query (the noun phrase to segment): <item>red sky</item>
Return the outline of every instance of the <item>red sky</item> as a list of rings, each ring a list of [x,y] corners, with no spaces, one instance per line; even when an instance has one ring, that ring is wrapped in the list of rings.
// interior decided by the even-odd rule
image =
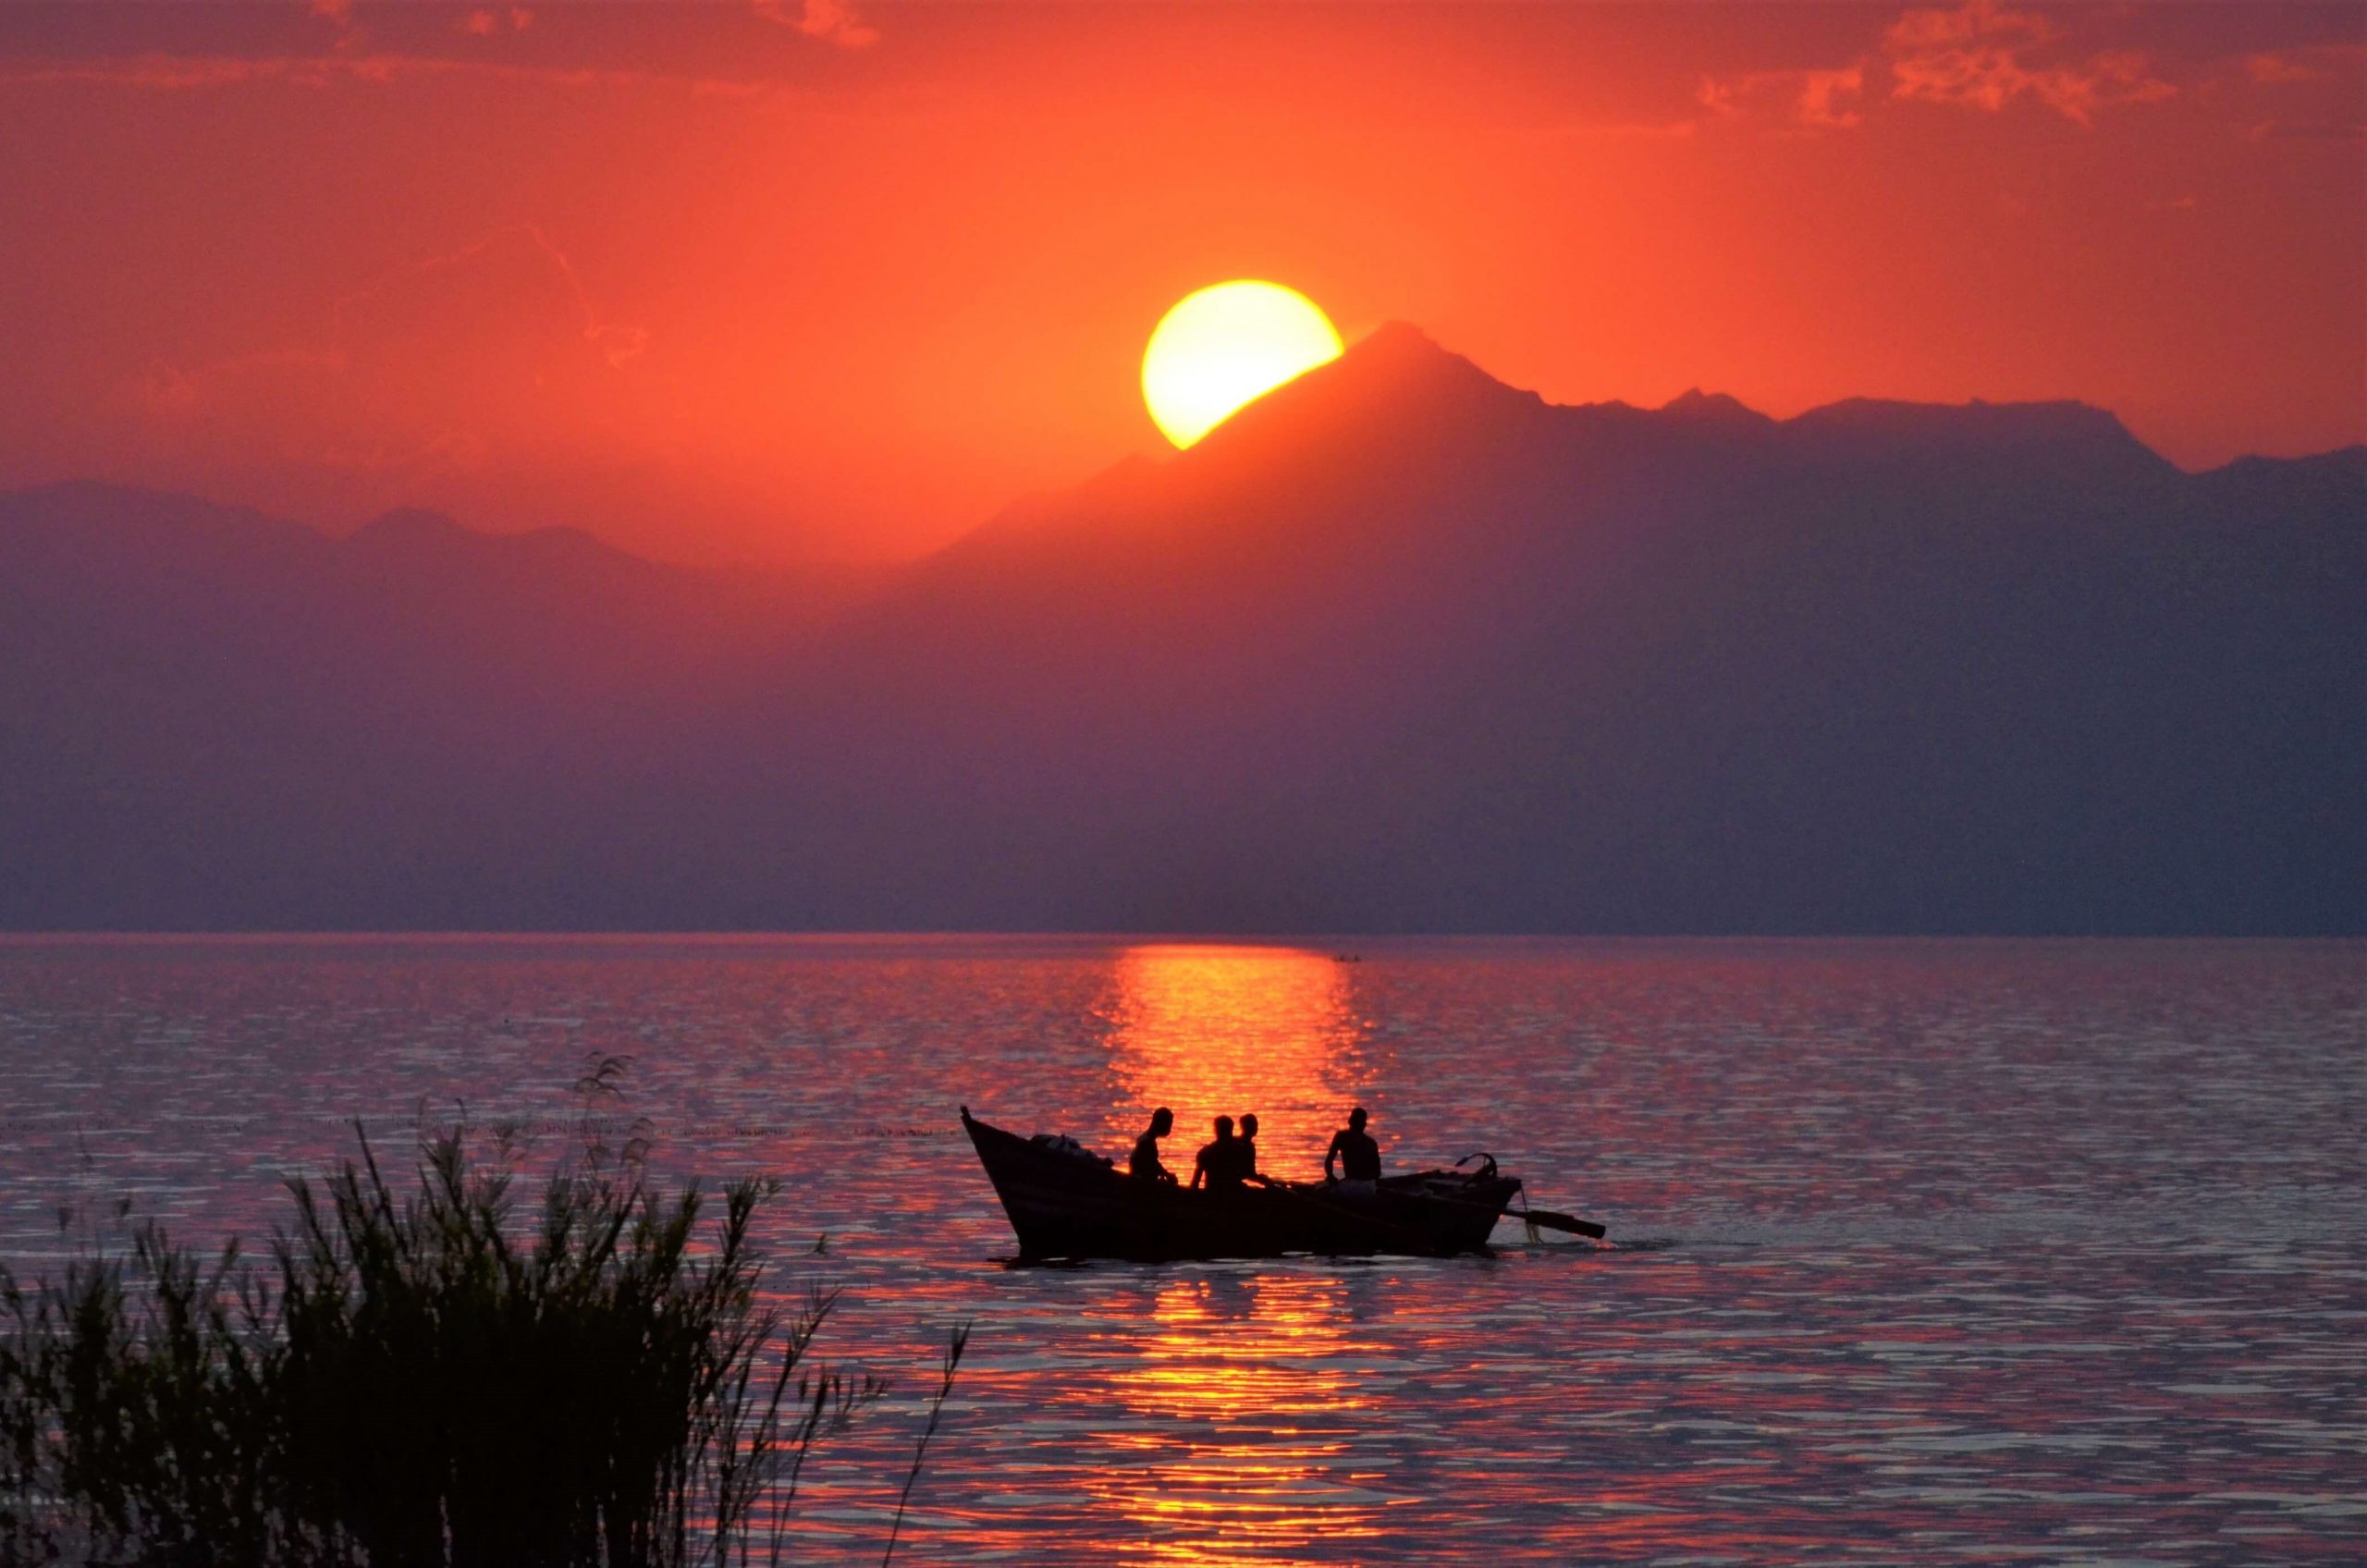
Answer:
[[[0,485],[90,476],[187,489],[334,526],[419,503],[487,528],[575,522],[645,554],[692,560],[903,555],[944,541],[1025,492],[1073,484],[1131,451],[1163,451],[1135,389],[1141,345],[1168,303],[1208,281],[1259,275],[1306,289],[1351,337],[1399,318],[1551,400],[1661,402],[1698,384],[1779,414],[1858,394],[1939,400],[2076,398],[2105,406],[2183,465],[2318,450],[2367,438],[2367,9],[2358,5],[1896,6],[852,6],[783,0],[751,6],[0,6],[0,292],[9,347],[0,386]]]

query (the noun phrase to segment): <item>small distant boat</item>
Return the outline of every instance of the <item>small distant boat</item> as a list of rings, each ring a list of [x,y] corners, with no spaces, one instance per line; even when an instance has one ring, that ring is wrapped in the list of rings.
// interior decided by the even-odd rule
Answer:
[[[1022,1259],[1110,1258],[1141,1261],[1269,1257],[1288,1255],[1441,1256],[1486,1252],[1491,1230],[1523,1186],[1518,1179],[1501,1175],[1488,1156],[1476,1170],[1431,1170],[1383,1179],[1364,1194],[1323,1185],[1287,1183],[1212,1191],[1140,1181],[1067,1139],[1025,1138],[977,1120],[963,1106],[961,1119],[1018,1238]],[[1599,1237],[1603,1227],[1541,1211],[1512,1210],[1515,1215]]]

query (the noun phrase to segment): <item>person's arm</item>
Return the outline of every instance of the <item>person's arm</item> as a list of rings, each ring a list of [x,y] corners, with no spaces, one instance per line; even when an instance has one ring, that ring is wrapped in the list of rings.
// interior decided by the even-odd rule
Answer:
[[[1324,1161],[1324,1180],[1329,1183],[1336,1179],[1333,1172],[1334,1162],[1341,1153],[1341,1134],[1336,1133],[1327,1150]]]
[[[1200,1189],[1204,1178],[1208,1172],[1208,1162],[1203,1156],[1196,1159],[1195,1170],[1189,1185],[1191,1190]]]

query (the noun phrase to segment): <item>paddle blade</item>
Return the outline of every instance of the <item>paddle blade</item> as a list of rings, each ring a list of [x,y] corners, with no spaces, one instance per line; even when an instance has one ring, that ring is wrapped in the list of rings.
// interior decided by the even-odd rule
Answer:
[[[1607,1234],[1606,1226],[1554,1211],[1529,1208],[1514,1212],[1532,1223],[1600,1240]]]

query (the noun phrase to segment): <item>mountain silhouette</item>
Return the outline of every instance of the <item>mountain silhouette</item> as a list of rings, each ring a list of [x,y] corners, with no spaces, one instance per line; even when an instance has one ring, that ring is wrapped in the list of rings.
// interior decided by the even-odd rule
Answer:
[[[863,583],[658,567],[567,531],[496,538],[424,513],[396,513],[343,540],[203,503],[86,484],[0,499],[0,923],[14,927],[947,928],[1267,931],[2361,933],[2367,916],[2367,449],[2182,473],[2103,411],[2073,403],[1929,406],[1853,399],[1780,422],[1700,391],[1657,408],[1548,405],[1398,325],[1266,397],[1167,461],[1133,459],[1069,493],[1024,501],[935,556]]]

